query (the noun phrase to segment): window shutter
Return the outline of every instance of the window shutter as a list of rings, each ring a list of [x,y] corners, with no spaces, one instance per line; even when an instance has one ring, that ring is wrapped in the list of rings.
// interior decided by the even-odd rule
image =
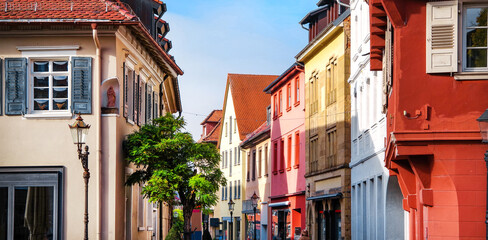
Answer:
[[[151,115],[152,107],[152,96],[151,92],[152,92],[150,87],[149,87],[147,96],[148,98],[148,111],[147,109],[148,120],[152,120],[152,113]]]
[[[123,66],[123,85],[124,89],[123,94],[123,107],[124,107],[123,111],[123,115],[126,119],[128,115],[128,85],[127,81],[128,77],[126,71],[126,66],[124,61]]]
[[[72,60],[72,111],[76,113],[91,114],[92,112],[91,100],[92,98],[92,76],[91,57],[73,57]]]
[[[140,124],[139,119],[139,108],[140,90],[140,78],[138,74],[136,79],[135,77],[135,84],[134,107],[134,120],[135,124],[139,125]]]
[[[138,75],[138,94],[138,124],[141,125],[142,125],[142,97],[143,85],[142,87],[143,82],[140,80],[140,76]]]
[[[427,2],[426,38],[426,69],[427,73],[442,73],[457,72],[458,63],[457,65],[458,56],[457,52],[458,42],[457,37],[458,30],[457,26],[458,20],[458,1],[445,1],[441,2]]]
[[[136,84],[135,71],[133,71],[132,82],[132,119],[131,119],[134,123],[136,118],[135,116],[136,110],[135,106],[136,92]]]
[[[5,89],[5,115],[20,115],[26,112],[26,100],[27,70],[27,62],[26,58],[5,58],[5,80],[6,84]]]
[[[152,92],[154,105],[153,106],[153,118],[157,118],[158,117],[157,114],[157,110],[158,108],[157,103],[156,92],[152,91],[154,92]]]

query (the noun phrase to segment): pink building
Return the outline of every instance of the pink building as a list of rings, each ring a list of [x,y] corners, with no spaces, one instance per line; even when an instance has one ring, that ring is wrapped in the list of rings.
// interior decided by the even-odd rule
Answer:
[[[304,66],[296,62],[280,76],[264,89],[266,93],[271,94],[271,189],[268,206],[269,215],[268,223],[271,228],[267,239],[294,239],[305,227],[305,191],[306,185],[305,176],[305,129]]]

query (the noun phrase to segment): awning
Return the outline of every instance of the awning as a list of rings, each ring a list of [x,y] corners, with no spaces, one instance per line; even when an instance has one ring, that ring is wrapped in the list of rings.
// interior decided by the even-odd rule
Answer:
[[[312,200],[316,201],[319,200],[330,198],[338,198],[342,197],[342,193],[336,193],[332,194],[326,194],[310,197],[306,198],[307,201]]]
[[[243,210],[242,213],[245,214],[254,214],[254,210],[253,209],[251,210]],[[260,209],[256,209],[256,213],[260,213]]]
[[[290,201],[285,201],[281,202],[273,203],[268,204],[268,206],[273,208],[274,207],[279,207],[288,206],[290,205]]]
[[[232,222],[232,221],[231,217],[222,217],[222,221]],[[234,217],[235,220],[240,221],[240,217]]]

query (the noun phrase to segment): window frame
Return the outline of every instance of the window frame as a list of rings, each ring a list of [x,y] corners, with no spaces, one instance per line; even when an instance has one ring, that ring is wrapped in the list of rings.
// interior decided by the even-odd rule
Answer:
[[[63,199],[65,198],[63,188],[64,190],[64,167],[47,167],[43,168],[27,167],[0,167],[0,187],[6,187],[9,194],[7,202],[7,239],[13,239],[13,235],[15,227],[13,223],[14,212],[11,210],[14,210],[15,198],[14,194],[16,186],[32,186],[36,187],[47,186],[53,186],[53,239],[56,240],[63,239],[64,219],[63,220],[64,212],[64,203]],[[51,179],[44,181],[40,181],[32,182],[28,180],[28,175],[33,175],[33,174],[37,175],[56,174],[56,179]],[[14,175],[20,179],[17,180],[9,180],[7,175]],[[6,181],[2,181],[4,173]]]
[[[291,83],[288,83],[286,87],[287,89],[287,106],[286,110],[289,111],[291,110],[292,102],[292,98],[291,94],[292,96],[291,87]]]
[[[289,171],[291,170],[292,162],[292,135],[290,134],[287,138],[287,157],[286,170]]]
[[[47,57],[28,57],[27,60],[28,68],[27,66],[28,89],[27,100],[28,98],[28,109],[27,111],[28,115],[37,116],[46,116],[67,115],[71,116],[72,106],[71,107],[72,97],[72,56],[55,56],[51,57],[45,56]],[[49,94],[48,101],[50,105],[49,110],[34,110],[34,76],[48,76],[49,80]],[[67,85],[68,93],[67,102],[68,106],[66,110],[52,110],[53,105],[51,104],[54,100],[53,94],[53,90],[55,87],[53,83],[53,76],[57,75],[67,75]],[[56,72],[52,71],[52,63],[55,61],[67,61],[68,64],[66,72]],[[39,61],[49,61],[49,71],[36,73],[34,71],[34,63]]]
[[[295,134],[295,162],[293,167],[296,169],[299,168],[300,154],[300,134],[298,130]]]
[[[299,87],[300,82],[300,78],[298,77],[296,77],[295,80],[295,101],[294,105],[295,107],[299,105],[300,103],[300,85]]]
[[[488,44],[484,47],[474,47],[473,49],[487,49],[487,67],[479,67],[467,68],[467,53],[468,49],[467,44],[467,8],[488,8],[488,3],[483,4],[479,2],[464,1],[462,5],[462,15],[460,19],[462,23],[460,24],[462,44],[461,50],[462,52],[461,56],[462,60],[461,68],[462,72],[481,72],[488,73]],[[487,43],[488,41],[488,23],[487,26],[479,27],[472,27],[472,29],[486,29],[487,33]]]

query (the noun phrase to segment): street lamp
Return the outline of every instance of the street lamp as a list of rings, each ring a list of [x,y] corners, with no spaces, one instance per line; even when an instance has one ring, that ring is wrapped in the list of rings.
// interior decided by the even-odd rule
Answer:
[[[84,170],[83,176],[85,184],[85,205],[84,222],[85,226],[84,233],[84,240],[88,240],[88,184],[90,176],[88,165],[88,157],[89,153],[88,151],[89,147],[85,145],[85,153],[82,152],[82,146],[86,143],[86,139],[90,126],[84,122],[80,113],[73,124],[69,125],[73,140],[73,143],[77,145],[78,158],[81,160],[82,166]]]
[[[230,233],[230,240],[234,239],[233,238],[233,212],[235,203],[234,203],[231,198],[228,203],[231,219],[230,224],[231,222]]]
[[[488,109],[484,111],[484,112],[477,120],[479,123],[479,125],[483,143],[488,143]],[[488,189],[487,187],[486,196],[487,202],[485,218],[486,232],[486,239],[488,240]],[[487,169],[487,184],[488,182],[488,150],[484,153],[484,158]]]
[[[253,240],[256,240],[256,210],[258,203],[258,199],[260,198],[256,195],[255,191],[251,198],[251,203],[253,208],[254,214],[254,236]]]

